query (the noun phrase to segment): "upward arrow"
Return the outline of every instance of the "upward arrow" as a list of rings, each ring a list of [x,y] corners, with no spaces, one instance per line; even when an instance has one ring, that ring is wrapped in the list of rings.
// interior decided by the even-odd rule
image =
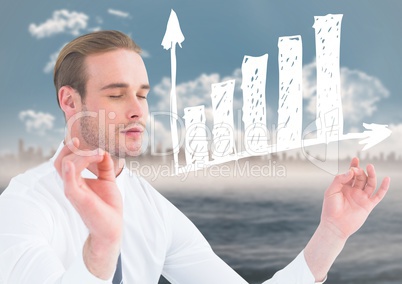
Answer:
[[[177,125],[177,117],[178,119],[177,111],[176,78],[176,44],[179,44],[180,47],[185,38],[181,30],[179,22],[176,14],[172,8],[170,15],[167,25],[166,31],[163,39],[161,43],[164,49],[171,51],[171,81],[170,104],[170,120],[172,141],[172,145],[174,157],[174,162],[176,174],[178,173],[179,169],[178,158],[179,148]]]
[[[179,21],[176,14],[174,10],[172,8],[170,15],[167,25],[166,31],[163,39],[161,45],[162,43],[163,48],[167,50],[172,48],[173,49],[175,44],[178,43],[181,48],[181,44],[184,40],[185,39],[180,27]]]

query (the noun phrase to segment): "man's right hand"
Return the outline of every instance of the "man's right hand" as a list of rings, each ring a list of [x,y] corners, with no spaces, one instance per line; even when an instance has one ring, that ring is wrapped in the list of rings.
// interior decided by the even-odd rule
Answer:
[[[120,250],[122,231],[122,198],[115,182],[115,170],[113,161],[108,153],[99,148],[93,155],[84,156],[76,154],[72,149],[79,149],[79,139],[73,138],[68,144],[63,147],[54,164],[64,183],[65,195],[77,211],[85,224],[89,230],[89,236],[85,243],[83,250],[83,259],[89,271],[95,276],[101,279],[108,279],[112,277],[116,267],[117,260]],[[87,179],[81,177],[81,172],[88,167],[93,168],[98,179]]]

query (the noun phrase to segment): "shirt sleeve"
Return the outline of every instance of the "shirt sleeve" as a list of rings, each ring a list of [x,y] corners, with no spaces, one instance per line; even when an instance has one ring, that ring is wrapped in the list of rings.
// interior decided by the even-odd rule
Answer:
[[[322,282],[315,282],[315,279],[313,275],[306,262],[304,255],[304,251],[302,251],[293,261],[284,268],[276,273],[272,278],[264,282],[263,284],[284,284],[288,283],[301,284],[320,284],[324,283],[326,279]]]
[[[112,279],[105,281],[97,278],[89,272],[83,260],[82,254],[77,255],[75,259],[66,268],[65,266],[49,243],[52,233],[52,226],[51,219],[43,209],[43,204],[38,204],[34,200],[19,194],[17,195],[8,193],[0,197],[0,283],[9,284],[74,284],[78,283],[95,284],[110,284]]]
[[[189,283],[196,284],[220,284],[224,283],[243,284],[248,283],[243,278],[214,253],[207,241],[193,223],[181,212],[175,207],[172,204],[169,209],[170,227],[171,238],[163,272],[164,277],[172,283],[183,284]],[[262,284],[314,284],[315,280],[305,260],[303,250],[292,262],[283,269],[279,271],[270,279]]]
[[[192,222],[181,212],[169,202],[168,207],[168,214],[166,222],[169,226],[167,227],[170,237],[163,273],[164,277],[172,283],[183,284],[191,283],[194,284],[220,284],[224,283],[243,284],[248,283],[214,253],[208,242]]]
[[[107,280],[102,280],[96,277],[88,271],[84,262],[83,263],[83,258],[80,254],[76,259],[69,268],[64,274],[62,278],[60,283],[63,284],[77,283],[100,284],[111,284],[112,282],[112,278],[111,278]]]

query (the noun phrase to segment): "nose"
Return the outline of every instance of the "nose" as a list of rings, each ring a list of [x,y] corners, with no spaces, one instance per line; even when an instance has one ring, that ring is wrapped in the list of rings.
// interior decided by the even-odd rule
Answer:
[[[129,102],[127,102],[127,110],[126,115],[129,120],[138,120],[142,118],[144,114],[145,110],[144,108],[145,108],[148,106],[141,101],[144,100],[140,98],[135,94],[133,94],[130,98]]]

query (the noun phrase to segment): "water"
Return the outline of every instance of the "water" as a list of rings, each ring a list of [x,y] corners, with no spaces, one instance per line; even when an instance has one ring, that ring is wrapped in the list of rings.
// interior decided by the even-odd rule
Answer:
[[[197,181],[184,186],[187,190],[161,190],[163,194],[192,220],[208,240],[217,254],[251,284],[261,283],[272,276],[275,272],[289,263],[304,247],[318,225],[324,189],[332,177],[316,181],[303,175],[303,179],[299,177],[289,177],[283,180],[273,180],[262,187],[264,180],[253,179],[236,181],[237,187],[232,185],[211,190],[197,190]],[[351,238],[331,269],[326,283],[359,284],[402,284],[402,178],[395,173],[392,177],[391,190],[377,208],[373,211],[365,225]],[[202,178],[202,184],[211,182]],[[162,278],[160,284],[168,282]],[[302,185],[296,181],[304,180]],[[225,181],[225,185],[230,183]]]
[[[163,194],[190,218],[209,241],[216,253],[250,283],[261,283],[287,264],[302,250],[318,225],[322,202],[323,190],[308,188],[271,188],[263,190],[259,188],[248,188],[241,191],[235,190],[205,191],[189,190],[185,192],[173,192],[169,191]],[[393,284],[402,284],[402,196],[400,188],[394,186],[379,206],[374,210],[365,224],[357,233],[350,238],[343,251],[329,272],[327,283],[358,284]],[[400,185],[401,179],[391,181],[396,185]],[[160,284],[169,282],[162,279]]]

